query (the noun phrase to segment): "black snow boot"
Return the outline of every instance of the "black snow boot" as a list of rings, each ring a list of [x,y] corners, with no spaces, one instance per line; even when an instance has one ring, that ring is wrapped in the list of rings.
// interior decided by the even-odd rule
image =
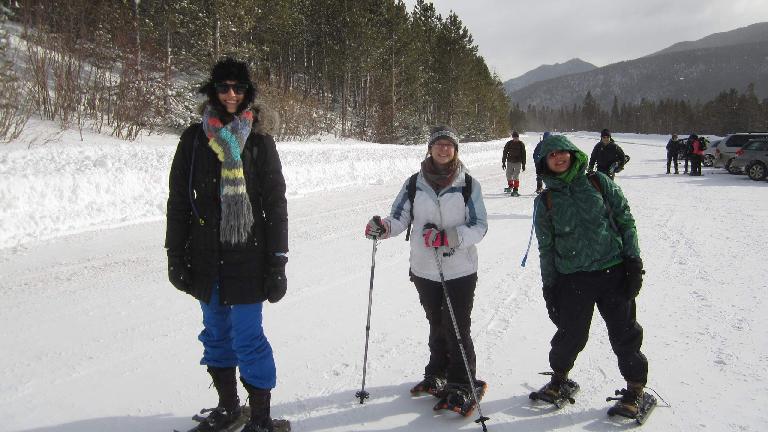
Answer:
[[[555,401],[563,397],[563,393],[567,392],[569,389],[565,388],[568,383],[567,373],[557,372],[552,372],[550,382],[544,385],[538,392],[543,399],[549,402]]]
[[[249,394],[248,399],[250,410],[250,419],[241,432],[290,432],[291,426],[288,420],[278,419],[272,419],[270,414],[271,396],[271,390],[258,388],[250,385],[241,376],[241,381]]]
[[[635,418],[639,411],[640,405],[642,402],[644,391],[644,384],[636,382],[627,381],[627,388],[617,392],[621,395],[621,397],[613,408],[611,408],[611,414],[621,415],[622,417]]]
[[[248,393],[248,401],[251,411],[250,416],[250,420],[242,430],[242,432],[273,432],[272,419],[270,415],[271,393],[271,389],[263,389],[252,386],[245,381],[241,376],[241,380]]]
[[[197,429],[202,432],[215,432],[224,430],[237,421],[242,414],[237,389],[236,371],[234,367],[228,368],[220,368],[208,367],[208,372],[211,376],[213,380],[213,384],[217,391],[219,398],[218,406],[213,409],[202,411],[211,413],[201,422]]]
[[[424,379],[413,387],[410,392],[413,396],[417,396],[423,393],[427,393],[438,397],[438,393],[443,390],[443,389],[446,384],[446,378],[434,375],[425,375]]]

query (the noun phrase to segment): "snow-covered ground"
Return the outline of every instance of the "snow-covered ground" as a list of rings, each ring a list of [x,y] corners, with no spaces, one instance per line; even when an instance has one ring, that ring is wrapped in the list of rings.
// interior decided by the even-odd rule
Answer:
[[[194,299],[176,291],[166,280],[163,221],[168,169],[178,138],[170,135],[145,137],[140,143],[124,143],[87,133],[83,143],[76,132],[57,133],[46,123],[29,124],[24,141],[0,146],[0,342],[0,430],[29,432],[164,431],[192,427],[191,414],[217,401],[199,357],[200,310]],[[362,406],[354,397],[361,384],[372,243],[361,235],[369,216],[386,213],[403,180],[416,170],[427,146],[407,147],[330,140],[278,144],[288,182],[290,229],[289,293],[281,303],[265,306],[265,327],[276,354],[279,386],[273,392],[273,415],[291,419],[295,431],[392,431],[481,430],[472,420],[432,411],[432,398],[411,399],[407,389],[420,378],[427,355],[427,326],[414,288],[408,280],[408,247],[402,237],[381,242],[377,253],[367,387],[372,397]],[[656,410],[643,429],[671,431],[758,431],[767,423],[768,309],[765,302],[768,277],[765,260],[768,184],[708,168],[701,177],[664,175],[665,136],[620,134],[615,137],[633,159],[618,177],[636,216],[647,276],[638,304],[639,320],[646,330],[643,349],[650,362],[649,385],[673,406]],[[527,268],[519,266],[530,234],[534,181],[532,162],[522,176],[522,197],[511,198],[501,193],[504,183],[500,162],[503,142],[461,144],[460,156],[482,184],[489,217],[489,233],[479,245],[480,271],[472,322],[479,376],[491,385],[482,405],[489,431],[610,431],[627,428],[607,417],[605,398],[623,386],[602,320],[596,315],[589,343],[571,374],[583,386],[576,403],[559,411],[528,401],[528,393],[547,380],[536,373],[548,369],[547,353],[553,329],[542,304],[535,238]],[[595,133],[570,134],[575,144],[588,151],[597,140]],[[538,134],[522,136],[531,152]]]

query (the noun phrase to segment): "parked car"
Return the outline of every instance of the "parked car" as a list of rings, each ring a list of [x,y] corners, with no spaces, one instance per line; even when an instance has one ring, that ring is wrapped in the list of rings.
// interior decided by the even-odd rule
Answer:
[[[757,181],[765,179],[768,174],[768,138],[763,139],[756,139],[750,140],[739,149],[736,153],[736,158],[733,159],[730,165],[731,169],[745,172],[751,179]]]
[[[713,140],[707,147],[704,151],[703,160],[703,167],[713,167],[715,159],[715,150],[717,146],[721,140]]]
[[[747,133],[741,133],[729,134],[722,139],[714,149],[714,167],[723,167],[729,172],[733,174],[737,174],[741,173],[741,170],[731,170],[731,164],[736,156],[736,151],[740,149],[746,142],[752,139],[768,138],[768,132],[751,132]]]

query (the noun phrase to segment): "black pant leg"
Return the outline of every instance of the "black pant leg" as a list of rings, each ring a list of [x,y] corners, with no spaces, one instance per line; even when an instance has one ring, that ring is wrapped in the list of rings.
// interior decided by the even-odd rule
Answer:
[[[410,277],[415,285],[418,293],[420,302],[425,312],[429,325],[429,333],[428,344],[430,352],[429,361],[425,368],[425,375],[433,375],[446,377],[449,358],[448,344],[445,336],[443,318],[443,306],[444,302],[442,286],[439,282],[436,282],[414,276]]]
[[[594,296],[594,289],[587,281],[583,273],[568,275],[562,275],[557,285],[556,304],[558,311],[558,317],[557,330],[551,341],[551,348],[549,354],[550,367],[554,371],[566,373],[572,369],[578,355],[584,348],[587,342],[595,303]]]
[[[623,266],[616,266],[613,271],[605,275],[602,285],[603,289],[601,295],[597,301],[597,307],[606,324],[612,348],[618,359],[619,370],[624,378],[628,381],[647,383],[648,363],[646,358],[640,350],[643,339],[643,329],[636,320],[636,304],[634,299],[627,299],[623,289],[625,281]]]
[[[667,173],[670,173],[671,165],[673,157],[673,155],[668,153],[667,155],[666,170]],[[676,160],[675,161],[676,163]]]
[[[446,303],[444,303],[442,321],[444,331],[449,349],[449,359],[447,373],[448,382],[469,383],[469,377],[458,342],[463,346],[472,379],[476,379],[476,358],[473,341],[471,337],[471,314],[473,307],[474,296],[477,280],[477,273],[446,281],[450,298],[461,340],[457,340],[455,329]]]

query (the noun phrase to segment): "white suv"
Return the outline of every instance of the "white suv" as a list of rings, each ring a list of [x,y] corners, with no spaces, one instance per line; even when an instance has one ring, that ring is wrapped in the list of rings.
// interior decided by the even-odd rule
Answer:
[[[736,156],[736,152],[748,141],[752,139],[763,138],[768,138],[768,132],[751,132],[747,133],[743,133],[729,134],[719,141],[714,149],[714,167],[723,167],[729,172],[733,174],[739,174],[743,171],[737,169],[731,168],[731,163]]]

